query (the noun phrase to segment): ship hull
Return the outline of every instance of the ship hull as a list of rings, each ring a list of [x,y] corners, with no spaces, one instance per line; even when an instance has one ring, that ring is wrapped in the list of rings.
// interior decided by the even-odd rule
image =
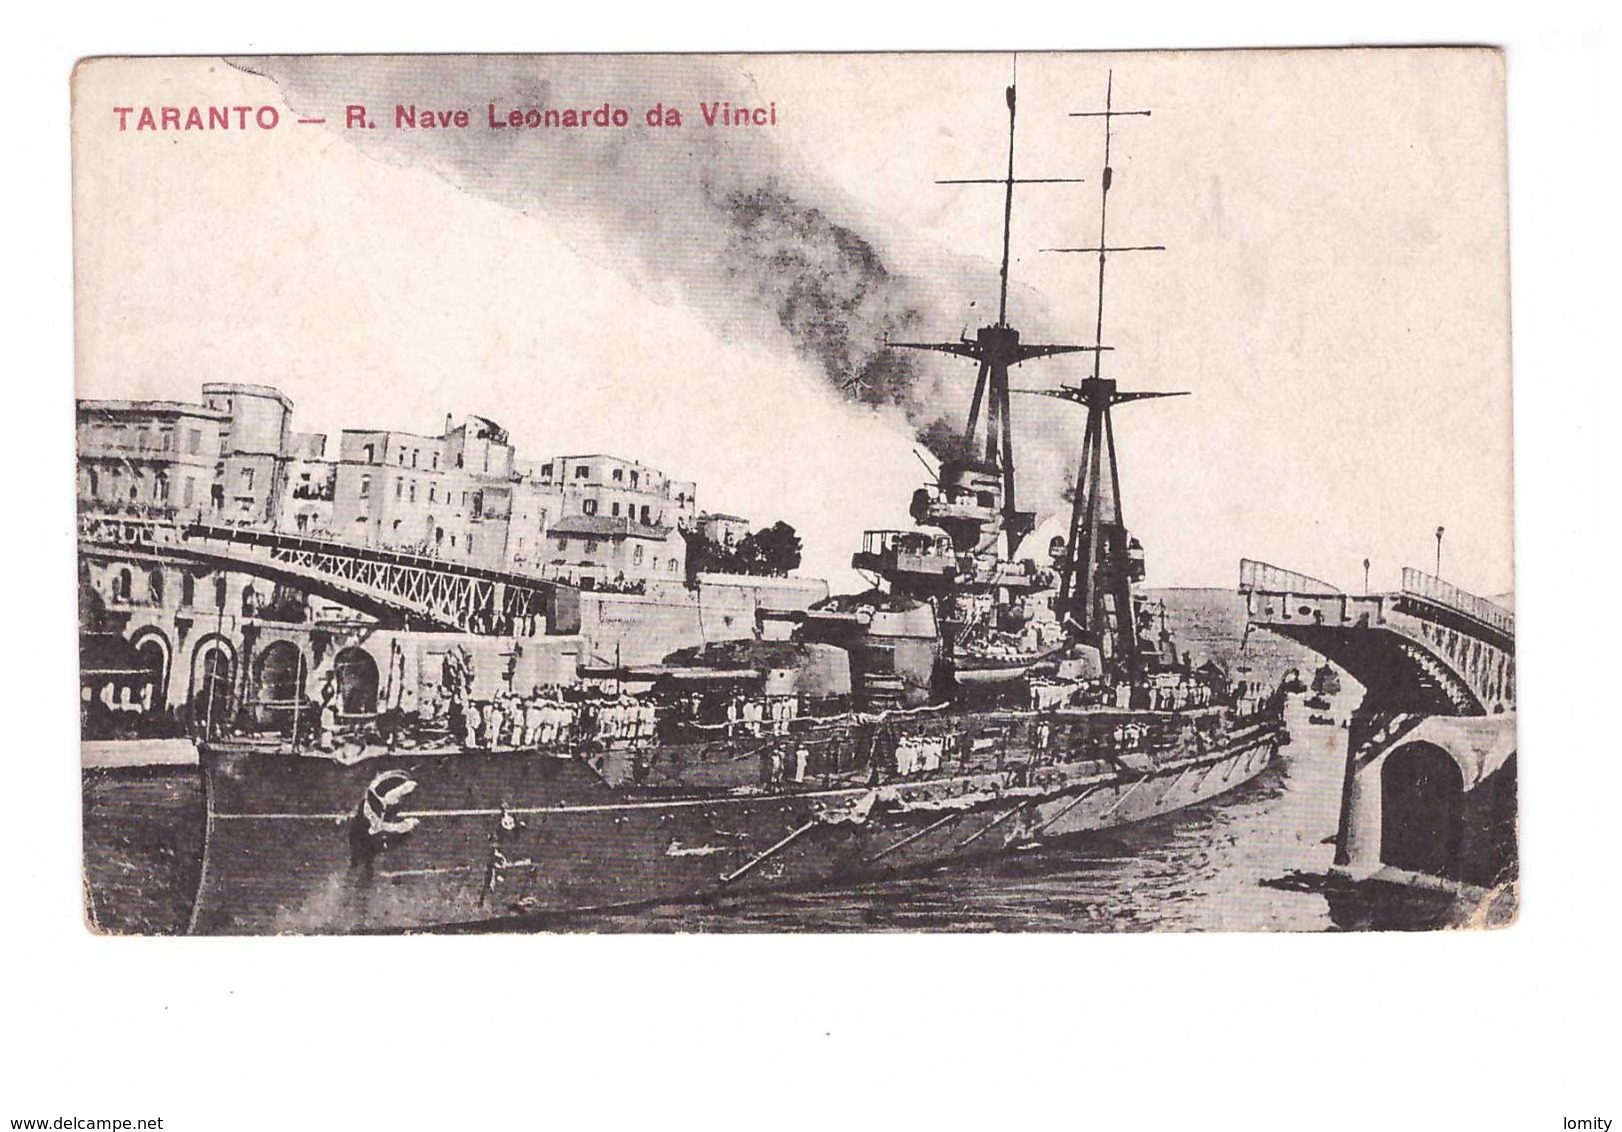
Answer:
[[[812,887],[892,875],[1077,836],[1154,817],[1207,800],[1247,782],[1269,766],[1283,738],[1282,727],[1266,724],[1235,731],[1223,744],[1150,767],[1078,763],[972,773],[933,772],[876,785],[728,791],[686,796],[611,784],[585,759],[538,752],[469,752],[382,755],[353,764],[267,751],[204,747],[201,758],[207,805],[206,853],[190,930],[205,934],[340,933],[431,930],[784,888]],[[397,773],[414,784],[406,804],[389,818],[411,825],[407,832],[378,832],[364,802],[369,787]]]

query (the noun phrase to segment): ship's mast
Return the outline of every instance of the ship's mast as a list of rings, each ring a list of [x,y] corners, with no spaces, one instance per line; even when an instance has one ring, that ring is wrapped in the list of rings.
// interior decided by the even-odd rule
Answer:
[[[1113,246],[1108,245],[1108,200],[1114,177],[1111,156],[1114,118],[1151,115],[1149,110],[1114,110],[1113,105],[1113,72],[1109,72],[1104,110],[1073,112],[1070,117],[1101,117],[1105,123],[1097,246],[1044,250],[1097,255],[1097,281],[1093,375],[1078,386],[1062,386],[1056,390],[1017,390],[1074,401],[1088,410],[1055,611],[1075,639],[1098,648],[1130,671],[1136,667],[1141,654],[1132,602],[1132,584],[1142,576],[1141,551],[1135,551],[1122,515],[1119,474],[1111,413],[1114,404],[1187,394],[1119,391],[1115,381],[1101,376],[1102,333],[1106,267],[1109,253],[1164,250],[1163,245]]]
[[[1081,178],[1022,178],[1015,175],[1017,97],[1015,84],[1007,86],[1005,94],[1009,119],[1006,174],[997,178],[964,178],[939,180],[938,185],[996,184],[1004,188],[1003,223],[997,322],[993,325],[979,328],[974,339],[964,338],[954,342],[890,342],[894,346],[948,353],[978,361],[979,369],[968,421],[963,434],[964,449],[978,462],[999,474],[1002,486],[1000,506],[1002,527],[1008,534],[1010,552],[1034,525],[1034,515],[1017,510],[1015,486],[1015,469],[1008,380],[1008,368],[1024,361],[1061,354],[1108,349],[1100,345],[1041,345],[1021,343],[1019,331],[1008,324],[1008,302],[1014,186],[1018,184],[1081,184]]]

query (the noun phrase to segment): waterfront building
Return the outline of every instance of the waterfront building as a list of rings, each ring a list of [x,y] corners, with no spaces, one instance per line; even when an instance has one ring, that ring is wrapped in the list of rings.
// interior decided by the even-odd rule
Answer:
[[[296,433],[292,437],[284,480],[286,494],[281,506],[280,528],[287,532],[325,538],[333,537],[333,509],[337,464],[326,456],[327,437],[322,433]]]
[[[383,430],[345,429],[341,435],[334,485],[332,536],[342,542],[415,552],[491,568],[507,567],[507,524],[511,518],[515,455],[504,430],[488,419],[471,415],[458,425],[449,418],[439,437]]]
[[[737,516],[723,513],[711,513],[707,512],[698,516],[695,525],[699,534],[708,541],[732,551],[742,539],[751,533],[751,527],[748,520]]]
[[[207,383],[202,386],[204,404],[225,414],[219,473],[223,502],[220,517],[230,524],[276,527],[285,492],[285,472],[291,444],[293,402],[277,389],[268,386],[232,383]]]
[[[208,382],[201,404],[159,400],[82,400],[77,403],[78,497],[81,510],[248,525],[275,525],[283,502],[285,465],[289,443],[292,404],[281,392],[266,386]]]
[[[556,573],[596,585],[639,585],[679,583],[685,579],[686,543],[680,532],[696,522],[696,485],[690,481],[673,480],[661,471],[635,461],[605,454],[557,456],[526,469],[531,514],[547,510],[549,520],[543,525],[547,544],[532,559],[543,573]]]

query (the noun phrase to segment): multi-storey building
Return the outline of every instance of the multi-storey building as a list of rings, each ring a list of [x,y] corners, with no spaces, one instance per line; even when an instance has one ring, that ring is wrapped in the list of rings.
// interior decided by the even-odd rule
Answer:
[[[286,493],[281,506],[280,528],[286,531],[317,537],[333,537],[333,506],[337,464],[326,456],[326,435],[317,433],[293,433],[284,481]]]
[[[207,383],[201,388],[206,406],[226,413],[226,425],[222,439],[220,481],[224,501],[220,517],[231,524],[276,526],[285,492],[285,471],[291,443],[292,402],[280,391],[268,386],[228,383]]]
[[[513,450],[503,429],[482,417],[470,417],[457,426],[447,417],[445,432],[436,437],[392,431],[346,430],[341,435],[334,487],[332,535],[341,541],[407,550],[499,569],[507,564],[507,527],[511,514],[514,487]]]
[[[332,453],[323,434],[292,432],[292,402],[273,387],[209,382],[201,404],[159,401],[83,401],[79,403],[79,495],[83,509],[141,513],[163,518],[257,526],[355,544],[420,553],[491,568],[549,575],[607,588],[685,581],[686,542],[681,533],[705,522],[718,542],[747,533],[747,522],[730,516],[698,516],[695,485],[635,461],[603,454],[561,456],[519,469],[506,430],[484,417],[448,418],[437,436],[387,430],[345,429]]]
[[[681,581],[685,575],[686,544],[680,531],[691,526],[696,514],[696,487],[692,482],[673,480],[660,471],[632,460],[602,454],[558,456],[528,469],[526,480],[537,499],[549,499],[551,506],[545,526],[546,543],[534,560],[542,569],[609,584]],[[535,503],[533,509],[548,510],[546,503]]]
[[[706,512],[698,516],[694,525],[699,534],[710,542],[730,550],[734,549],[743,538],[750,534],[751,529],[749,521],[738,516],[722,513],[710,513]]]
[[[290,438],[291,402],[280,392],[265,386],[212,383],[203,386],[203,404],[166,401],[82,400],[77,407],[80,506],[87,510],[132,512],[164,517],[255,525],[275,525],[283,499],[286,454]]]

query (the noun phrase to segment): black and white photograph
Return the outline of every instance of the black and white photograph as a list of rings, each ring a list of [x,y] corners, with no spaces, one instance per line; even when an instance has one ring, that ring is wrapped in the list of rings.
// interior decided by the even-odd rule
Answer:
[[[1500,926],[1517,908],[1516,720],[1502,58],[1486,48],[1218,54],[89,60],[75,77],[80,364],[76,420],[86,919],[97,932],[282,934],[440,931],[1339,930]],[[222,231],[304,234],[222,257]],[[861,115],[827,112],[839,87],[871,91]],[[1438,406],[1473,407],[1438,436]]]
[[[1612,389],[1601,344],[1612,304],[1604,18],[1596,11],[1171,6],[1085,10],[676,7],[210,10],[182,1],[160,8],[32,14],[0,105],[11,146],[14,475],[11,767],[1,831],[10,933],[0,1124],[68,1132],[313,1128],[1192,1128],[1612,1132],[1616,1004],[1615,764],[1606,716]]]

